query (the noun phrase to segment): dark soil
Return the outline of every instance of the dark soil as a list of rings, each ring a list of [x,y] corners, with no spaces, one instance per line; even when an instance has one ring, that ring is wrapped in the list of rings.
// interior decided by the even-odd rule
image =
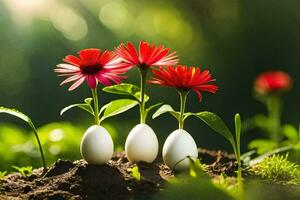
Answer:
[[[145,198],[150,197],[164,187],[166,181],[174,176],[174,172],[164,165],[160,157],[154,163],[150,164],[141,162],[137,164],[141,175],[141,181],[135,180],[126,169],[135,166],[127,160],[124,153],[116,153],[111,160],[106,165],[102,166],[89,165],[84,160],[80,160],[73,162],[63,160],[59,160],[50,167],[45,175],[42,174],[42,168],[34,170],[32,175],[28,177],[23,177],[18,173],[9,174],[5,179],[1,181],[0,196],[0,200],[5,199],[33,199],[37,200],[42,199],[55,200],[66,199],[79,200],[83,199],[112,200],[124,200],[141,197]],[[214,176],[223,173],[233,175],[236,168],[233,155],[218,151],[211,151],[203,149],[199,149],[199,157],[203,163],[208,165],[208,171],[209,175]]]

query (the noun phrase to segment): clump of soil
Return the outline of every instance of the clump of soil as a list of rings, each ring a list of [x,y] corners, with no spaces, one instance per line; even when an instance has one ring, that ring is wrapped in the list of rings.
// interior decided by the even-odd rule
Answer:
[[[80,160],[73,162],[63,160],[59,160],[50,167],[45,175],[42,168],[37,169],[28,177],[23,177],[18,173],[9,174],[5,179],[1,181],[0,196],[0,200],[5,199],[33,199],[37,200],[42,199],[55,200],[66,199],[79,200],[84,199],[99,200],[103,199],[108,200],[127,199],[131,199],[135,197],[141,197],[145,198],[150,197],[164,187],[165,182],[174,176],[174,172],[164,165],[162,159],[158,158],[154,163],[150,164],[142,162],[137,163],[141,176],[141,181],[135,180],[130,174],[127,169],[135,166],[127,160],[124,153],[116,153],[107,165],[101,166],[89,165],[84,160]],[[211,151],[203,149],[199,149],[199,157],[203,163],[208,165],[208,173],[213,176],[223,173],[230,175],[237,169],[234,160],[234,156],[220,151]]]

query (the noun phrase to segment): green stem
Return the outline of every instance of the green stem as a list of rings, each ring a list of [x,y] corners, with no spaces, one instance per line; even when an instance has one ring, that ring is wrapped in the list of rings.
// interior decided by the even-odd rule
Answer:
[[[266,102],[269,114],[269,127],[271,136],[270,136],[273,141],[276,142],[277,146],[279,146],[281,139],[280,130],[281,122],[280,118],[281,112],[281,103],[279,98],[277,97],[272,96],[267,98]]]
[[[94,106],[94,111],[95,123],[96,125],[100,125],[99,114],[99,108],[98,101],[97,88],[93,89],[91,89],[93,98]]]
[[[239,193],[241,193],[243,188],[242,175],[242,168],[241,161],[239,158],[237,159],[238,167],[237,181],[239,189]]]
[[[140,70],[140,82],[141,80],[140,85],[141,90],[140,103],[140,123],[144,123],[146,122],[145,105],[145,97],[146,85],[147,75],[148,69],[139,68]]]
[[[238,167],[237,174],[237,188],[238,188],[237,192],[237,196],[238,198],[236,199],[240,200],[243,199],[243,189],[242,172],[242,166],[240,156],[240,141],[238,137],[235,144],[235,142],[232,143],[232,144],[236,159]]]
[[[36,130],[34,127],[33,131],[37,140],[41,156],[43,165],[44,170],[43,168],[43,172],[46,173],[47,169],[46,161],[44,155],[40,141]]]
[[[180,99],[180,112],[179,125],[179,129],[183,129],[184,125],[184,116],[186,104],[186,101],[188,93],[187,91],[179,91]]]
[[[235,142],[233,146],[238,166],[237,176],[238,192],[238,199],[243,199],[243,188],[242,171],[242,166],[240,157],[241,157],[240,140],[240,131],[241,130],[236,130],[236,138]],[[237,127],[235,128],[237,129]]]

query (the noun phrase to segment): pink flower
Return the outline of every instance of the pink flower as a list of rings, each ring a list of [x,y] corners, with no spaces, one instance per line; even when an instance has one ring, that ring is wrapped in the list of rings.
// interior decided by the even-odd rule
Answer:
[[[120,61],[122,60],[114,53],[107,50],[103,52],[99,49],[92,48],[81,50],[78,57],[72,55],[68,55],[62,60],[67,63],[57,65],[55,71],[60,76],[67,76],[68,78],[63,81],[60,85],[67,84],[65,83],[74,82],[68,90],[70,91],[76,89],[80,85],[86,80],[88,85],[92,89],[96,89],[98,82],[106,86],[112,84],[112,82],[117,84],[121,83],[122,78],[123,79],[127,77],[121,76],[131,68]]]

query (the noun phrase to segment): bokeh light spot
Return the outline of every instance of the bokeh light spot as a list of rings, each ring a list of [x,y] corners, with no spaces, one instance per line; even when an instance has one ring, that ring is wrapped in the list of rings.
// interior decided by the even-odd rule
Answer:
[[[82,39],[87,35],[88,29],[86,21],[84,19],[71,9],[67,7],[61,6],[57,6],[54,10],[53,8],[50,14],[50,19],[52,22],[55,28],[63,33],[63,34],[67,39],[77,41]]]
[[[63,139],[64,137],[64,131],[61,129],[54,129],[54,130],[50,132],[49,136],[48,136],[50,141],[57,142]]]

